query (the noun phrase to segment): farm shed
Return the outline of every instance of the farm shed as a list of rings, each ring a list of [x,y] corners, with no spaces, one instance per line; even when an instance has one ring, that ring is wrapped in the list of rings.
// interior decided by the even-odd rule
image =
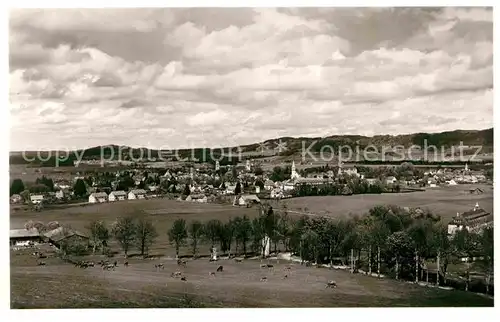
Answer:
[[[53,244],[58,247],[65,241],[70,242],[80,242],[89,243],[89,237],[84,234],[72,229],[64,227],[59,227],[55,229],[45,233],[44,236],[45,240]]]
[[[13,229],[15,230],[10,230],[10,245],[26,245],[30,243],[36,242],[40,242],[42,241],[42,237],[37,229],[33,229],[29,230],[25,229]]]
[[[235,197],[234,204],[234,205],[245,206],[249,207],[250,206],[253,204],[257,204],[260,203],[260,199],[255,195],[242,195],[239,197]]]

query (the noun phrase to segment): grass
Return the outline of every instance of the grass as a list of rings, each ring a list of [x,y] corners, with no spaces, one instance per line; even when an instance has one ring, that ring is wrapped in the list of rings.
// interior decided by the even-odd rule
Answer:
[[[333,217],[347,216],[355,214],[360,215],[365,213],[374,206],[392,204],[404,207],[419,207],[423,209],[427,208],[433,212],[440,215],[444,221],[448,221],[459,212],[464,212],[470,210],[477,203],[484,209],[489,212],[493,212],[493,190],[491,186],[483,185],[458,185],[450,187],[429,188],[423,192],[374,195],[330,196],[299,197],[299,198],[288,199],[278,202],[274,202],[274,207],[282,207],[285,205],[289,210],[304,211],[307,207],[307,212],[326,215]],[[476,195],[464,192],[475,187],[479,187],[483,189],[485,193]]]
[[[229,260],[221,260],[216,263],[211,263],[204,259],[189,261],[186,268],[179,268],[174,261],[162,260],[166,267],[164,271],[156,271],[153,266],[157,261],[130,259],[130,267],[123,267],[121,259],[116,271],[104,271],[99,267],[84,269],[76,268],[55,258],[47,258],[47,266],[35,266],[36,260],[27,254],[12,255],[11,268],[11,308],[120,308],[217,307],[364,307],[493,306],[493,299],[459,291],[449,291],[422,287],[392,280],[377,279],[372,277],[348,274],[349,272],[307,267],[294,263],[270,261],[275,267],[275,271],[260,268],[259,260],[246,260],[239,264]],[[177,270],[181,270],[187,278],[186,282],[171,278],[170,273]],[[218,273],[215,278],[209,276],[208,272],[215,270],[218,265],[224,265],[224,272]],[[325,282],[332,279],[338,283],[337,289],[325,289]],[[288,279],[283,279],[284,273],[283,268],[289,265],[293,266]],[[268,282],[259,281],[262,276],[268,276]]]

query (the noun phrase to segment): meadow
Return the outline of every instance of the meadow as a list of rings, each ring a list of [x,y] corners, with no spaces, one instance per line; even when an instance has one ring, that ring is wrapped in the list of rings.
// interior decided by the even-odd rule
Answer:
[[[157,259],[129,259],[128,267],[123,266],[123,259],[118,259],[118,265],[115,270],[103,270],[99,265],[85,269],[75,267],[56,257],[46,258],[46,266],[36,266],[36,259],[26,252],[11,252],[11,308],[106,308],[223,307],[392,307],[493,306],[493,299],[468,292],[423,287],[409,283],[360,275],[354,275],[344,271],[308,267],[282,260],[264,261],[273,265],[273,270],[260,267],[261,261],[249,259],[238,262],[222,259],[216,262],[210,262],[206,259],[188,260],[186,268],[180,268],[175,261],[167,258]],[[181,271],[186,281],[170,277],[173,271]],[[215,271],[219,265],[223,265],[224,271],[210,277],[209,272]],[[324,287],[329,280],[336,280],[337,288]],[[158,271],[153,265],[162,262],[166,268]],[[265,275],[267,282],[260,281]]]

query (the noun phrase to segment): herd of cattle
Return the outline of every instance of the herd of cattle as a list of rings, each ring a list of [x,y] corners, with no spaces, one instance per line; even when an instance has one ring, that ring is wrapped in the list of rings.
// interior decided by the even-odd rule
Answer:
[[[69,263],[77,267],[85,269],[90,267],[94,267],[97,265],[91,261],[75,261],[67,257],[63,259]],[[100,260],[97,264],[104,270],[112,270],[114,271],[117,266],[118,268],[118,262],[114,261],[113,263],[104,260]],[[183,281],[187,281],[187,277],[183,275],[182,271],[176,271],[170,274],[172,278],[179,278]],[[221,273],[224,271],[224,267],[220,264],[214,273],[214,271],[209,272],[209,277],[216,277],[216,273]],[[292,267],[287,265],[284,269],[285,273],[282,279],[287,279],[291,273]],[[337,283],[333,280],[331,280],[326,283],[326,288],[337,288]],[[270,264],[260,264],[260,268],[266,268],[274,273],[274,265]],[[162,263],[154,264],[155,270],[164,270],[166,266]],[[177,261],[177,265],[181,267],[187,267],[187,261],[179,259]],[[38,258],[47,258],[41,252],[36,252],[32,254]],[[260,279],[261,282],[268,282],[268,277],[263,275]],[[46,263],[39,260],[37,264],[41,266],[46,265]],[[244,260],[238,258],[234,258],[235,262],[240,263]],[[130,266],[129,265],[128,261],[126,261],[122,264],[126,267]]]

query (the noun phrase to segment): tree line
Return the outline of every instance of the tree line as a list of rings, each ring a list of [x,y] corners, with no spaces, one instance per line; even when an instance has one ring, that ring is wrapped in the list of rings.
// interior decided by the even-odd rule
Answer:
[[[486,274],[484,284],[488,293],[491,286],[491,279],[493,272],[493,228],[489,227],[479,232],[473,232],[463,229],[450,236],[440,217],[429,212],[418,209],[407,209],[394,206],[375,206],[365,216],[340,219],[304,216],[298,219],[291,219],[285,209],[274,211],[272,207],[264,205],[258,217],[251,220],[247,217],[235,217],[225,223],[215,219],[203,223],[198,221],[188,223],[183,219],[177,219],[169,231],[170,241],[175,245],[177,257],[181,246],[190,245],[192,255],[197,257],[200,241],[206,240],[211,248],[217,244],[222,252],[237,255],[248,255],[247,246],[252,253],[263,254],[266,246],[262,241],[266,237],[270,238],[271,250],[275,254],[279,251],[291,252],[300,257],[302,261],[309,261],[318,264],[339,264],[348,266],[353,273],[362,269],[369,274],[388,275],[393,278],[418,281],[429,277],[428,263],[434,263],[437,271],[434,283],[439,285],[448,284],[447,271],[450,265],[465,262],[465,271],[462,277],[467,291],[471,282],[471,273],[475,270]]]

